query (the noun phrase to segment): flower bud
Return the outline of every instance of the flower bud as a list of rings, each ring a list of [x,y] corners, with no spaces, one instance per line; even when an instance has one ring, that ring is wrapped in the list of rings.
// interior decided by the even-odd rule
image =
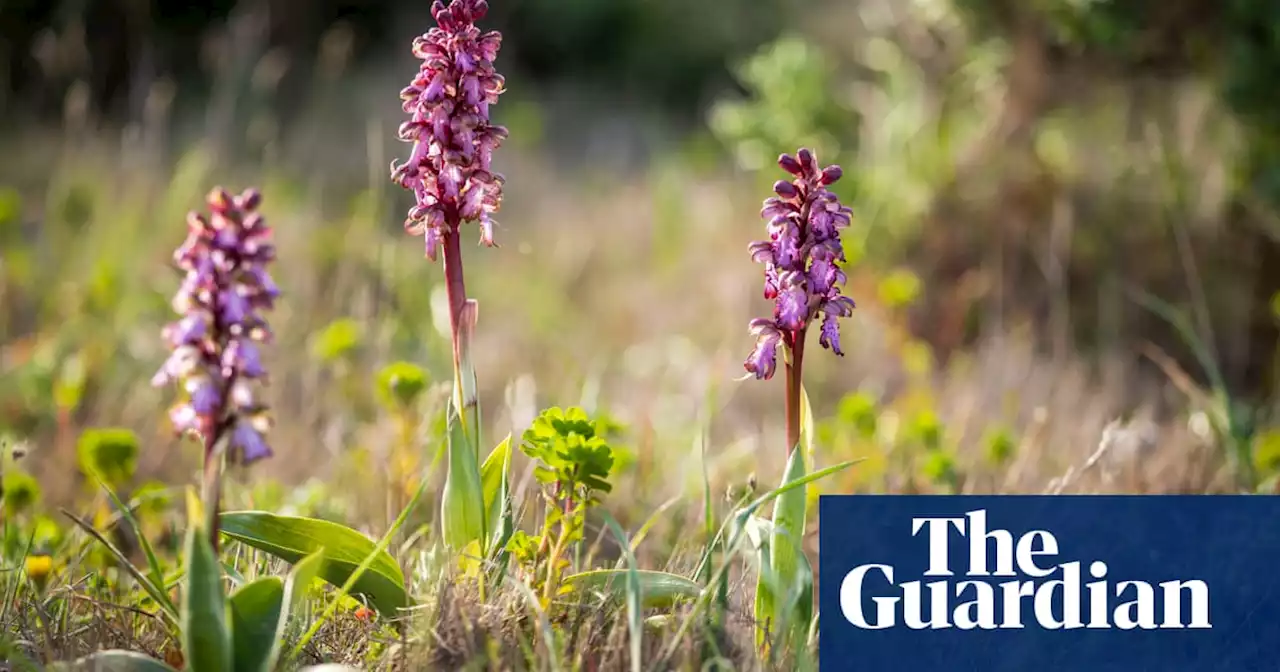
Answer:
[[[793,157],[783,153],[778,160],[778,165],[785,171],[794,175],[799,176],[803,172],[800,163]]]

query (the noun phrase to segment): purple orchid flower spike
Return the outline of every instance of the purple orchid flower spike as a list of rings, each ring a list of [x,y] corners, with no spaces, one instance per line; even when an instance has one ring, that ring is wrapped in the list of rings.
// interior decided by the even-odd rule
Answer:
[[[212,215],[192,213],[187,217],[188,237],[174,254],[174,263],[185,276],[172,304],[180,319],[164,328],[163,337],[173,351],[151,383],[157,386],[179,383],[183,398],[170,412],[170,419],[179,434],[194,434],[205,446],[205,505],[210,510],[212,540],[217,547],[216,513],[220,487],[221,458],[224,451],[231,461],[246,464],[272,455],[264,434],[269,422],[267,409],[254,392],[254,383],[266,380],[266,371],[260,358],[259,345],[271,342],[271,330],[261,313],[272,308],[280,292],[265,268],[276,257],[271,230],[257,210],[261,197],[255,189],[233,196],[221,188],[213,190],[206,200]]]
[[[505,90],[504,78],[493,67],[503,39],[497,31],[483,32],[475,25],[488,14],[486,0],[435,0],[430,11],[437,25],[413,41],[413,53],[421,62],[416,78],[401,93],[403,111],[411,117],[399,127],[399,138],[414,145],[408,160],[391,164],[391,180],[413,193],[416,200],[403,225],[410,234],[424,236],[425,256],[435,262],[441,255],[449,306],[454,368],[454,391],[451,420],[460,422],[467,447],[451,444],[442,507],[442,527],[446,542],[458,549],[477,536],[473,523],[484,518],[465,488],[450,487],[479,466],[461,467],[456,475],[453,464],[465,465],[477,460],[480,440],[479,407],[471,343],[479,305],[466,295],[460,237],[461,224],[475,222],[480,244],[496,248],[494,214],[500,209],[504,179],[492,169],[493,153],[508,135],[506,128],[491,123],[490,110]]]
[[[449,5],[439,0],[432,5],[432,15],[438,25],[413,41],[413,54],[422,61],[417,77],[401,93],[404,111],[411,116],[399,129],[399,138],[414,145],[408,161],[392,163],[392,180],[414,193],[416,202],[404,223],[408,233],[424,236],[426,257],[436,260],[440,246],[456,235],[460,223],[471,220],[479,224],[481,244],[495,247],[492,215],[501,208],[503,176],[491,171],[492,154],[507,136],[507,129],[490,123],[490,108],[504,91],[504,78],[493,69],[502,36],[496,31],[482,33],[474,24],[486,16],[489,5],[483,0],[453,0]]]
[[[474,320],[474,301],[467,298],[461,253],[460,226],[467,222],[477,223],[479,244],[496,247],[494,215],[501,206],[504,178],[492,170],[493,153],[508,135],[506,128],[491,123],[490,110],[505,90],[505,80],[493,67],[503,39],[497,31],[482,32],[475,24],[487,15],[488,3],[484,0],[435,0],[430,12],[438,25],[413,41],[413,53],[421,62],[417,76],[401,93],[403,111],[411,117],[399,128],[399,138],[414,145],[408,160],[391,164],[391,180],[413,193],[416,200],[404,223],[407,232],[424,237],[425,256],[435,262],[443,254],[443,265],[450,312],[458,409],[475,406],[474,391],[469,384],[475,375],[467,358],[469,330]]]
[[[851,316],[855,305],[852,299],[840,293],[847,278],[839,265],[846,260],[839,232],[851,224],[851,209],[842,205],[827,188],[842,178],[842,169],[835,165],[821,169],[812,151],[802,148],[795,156],[781,155],[778,165],[793,176],[792,181],[780,180],[774,184],[775,195],[764,202],[761,215],[768,223],[769,239],[750,243],[749,250],[752,260],[765,266],[764,297],[774,302],[773,318],[752,320],[749,328],[757,340],[755,349],[743,364],[749,375],[759,379],[769,379],[775,373],[778,347],[784,347],[791,354],[786,366],[788,380],[787,397],[788,451],[799,442],[799,403],[804,342],[808,328],[816,320],[821,319],[819,344],[842,357],[838,319]]]

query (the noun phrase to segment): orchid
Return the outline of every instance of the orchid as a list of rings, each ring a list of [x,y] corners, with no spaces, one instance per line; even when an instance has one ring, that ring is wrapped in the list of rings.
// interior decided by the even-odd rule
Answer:
[[[801,148],[794,157],[784,154],[778,160],[779,166],[794,177],[791,181],[780,180],[774,184],[775,195],[764,202],[760,215],[768,221],[769,239],[751,243],[749,250],[753,260],[765,266],[764,297],[774,301],[773,317],[753,319],[749,326],[757,344],[743,366],[756,379],[771,379],[777,367],[778,347],[785,347],[789,351],[787,398],[788,453],[799,439],[799,414],[801,375],[805,337],[810,326],[820,319],[819,344],[843,357],[838,319],[851,316],[856,303],[840,291],[847,278],[840,265],[846,260],[839,232],[851,224],[851,210],[826,188],[842,178],[842,169],[836,165],[820,168],[814,152]]]
[[[187,217],[188,237],[174,253],[174,263],[185,276],[171,306],[182,317],[165,327],[162,334],[172,353],[152,380],[155,387],[177,383],[182,391],[182,400],[170,409],[169,417],[178,433],[194,435],[203,442],[207,507],[216,511],[221,456],[246,464],[271,456],[272,452],[265,438],[271,420],[254,384],[267,378],[259,347],[271,341],[271,329],[261,313],[272,308],[280,292],[265,267],[276,257],[271,232],[258,210],[262,195],[250,189],[235,197],[219,187],[206,197],[211,216],[193,212]]]

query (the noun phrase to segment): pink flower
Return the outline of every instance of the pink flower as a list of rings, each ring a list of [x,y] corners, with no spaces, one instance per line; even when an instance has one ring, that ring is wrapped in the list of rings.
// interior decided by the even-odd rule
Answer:
[[[173,351],[151,383],[158,386],[179,382],[185,396],[169,413],[176,432],[198,434],[208,447],[216,443],[217,433],[237,426],[239,408],[227,399],[232,392],[267,374],[259,356],[259,344],[270,340],[270,330],[261,312],[270,309],[280,292],[265,267],[276,256],[270,230],[257,210],[262,196],[254,189],[235,196],[217,188],[206,198],[212,214],[191,213],[187,219],[188,237],[174,254],[174,263],[186,274],[172,305],[181,318],[163,329],[163,337]],[[259,432],[256,443],[236,453],[247,460],[271,454]],[[236,428],[237,435],[246,440],[250,437]]]
[[[418,75],[401,93],[403,111],[411,117],[399,128],[399,138],[414,145],[408,160],[391,164],[392,180],[414,193],[416,202],[406,218],[405,229],[412,235],[425,236],[425,255],[435,261],[442,237],[447,233],[455,233],[463,221],[479,223],[481,244],[494,246],[492,216],[501,206],[503,177],[491,171],[492,154],[507,136],[507,130],[490,122],[489,109],[505,89],[504,78],[495,71],[493,63],[501,46],[501,35],[495,31],[482,33],[474,24],[488,13],[486,0],[453,0],[448,5],[438,0],[432,5],[432,15],[438,25],[414,40],[412,53],[422,61]]]
[[[761,380],[771,377],[775,369],[776,350],[779,342],[795,343],[814,320],[821,316],[820,345],[842,356],[838,319],[851,316],[855,305],[852,299],[840,293],[847,276],[839,266],[845,259],[839,232],[851,224],[851,209],[840,204],[837,197],[825,188],[841,179],[842,169],[836,165],[820,168],[811,150],[801,148],[796,156],[782,155],[777,163],[795,178],[790,181],[780,180],[774,184],[775,195],[764,202],[760,217],[768,221],[769,239],[750,243],[749,250],[752,260],[765,266],[764,296],[775,302],[772,320],[752,320],[751,330],[757,337],[757,345],[743,366]]]

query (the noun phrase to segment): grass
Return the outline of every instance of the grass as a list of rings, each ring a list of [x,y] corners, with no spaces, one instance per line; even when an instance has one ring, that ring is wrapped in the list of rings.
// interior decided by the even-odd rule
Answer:
[[[325,518],[381,540],[404,573],[415,607],[391,619],[323,581],[309,585],[283,649],[297,654],[285,667],[337,662],[365,669],[788,669],[797,661],[757,656],[752,599],[757,571],[750,554],[719,544],[742,505],[780,481],[784,467],[781,383],[735,383],[751,344],[745,322],[765,309],[745,244],[757,236],[758,180],[700,156],[673,152],[639,175],[564,169],[530,138],[503,148],[499,166],[508,179],[497,250],[466,250],[470,294],[481,306],[474,350],[488,437],[520,436],[545,406],[580,406],[595,419],[612,448],[611,486],[564,554],[572,570],[600,569],[661,570],[723,588],[660,609],[582,593],[547,601],[536,590],[538,574],[515,566],[483,594],[438,534],[451,367],[442,278],[398,225],[407,198],[385,180],[395,109],[367,111],[365,130],[326,144],[335,131],[318,120],[281,133],[261,155],[184,141],[145,150],[104,130],[63,127],[3,139],[0,204],[0,428],[27,446],[25,457],[6,456],[0,655],[17,669],[121,647],[175,663],[181,641],[120,558],[126,558],[171,590],[181,587],[182,497],[168,485],[190,481],[199,468],[199,449],[173,438],[163,419],[164,395],[145,384],[165,356],[158,335],[176,282],[165,264],[183,234],[183,216],[211,183],[260,184],[281,251],[275,277],[286,294],[271,319],[278,340],[268,351],[275,460],[229,475],[224,507]],[[1202,394],[1166,361],[1167,376],[1154,377],[1128,352],[1048,357],[1039,353],[1025,323],[1014,322],[939,366],[927,345],[909,335],[907,312],[919,288],[889,263],[852,268],[848,292],[860,305],[846,329],[844,360],[813,349],[806,385],[814,404],[814,470],[852,459],[858,465],[806,487],[816,493],[1228,492],[1242,489],[1230,459],[1241,444],[1265,479],[1278,466],[1265,453],[1277,431],[1261,424],[1242,434],[1219,390]],[[510,473],[514,523],[529,535],[538,531],[543,501],[531,460],[517,451]],[[288,564],[243,544],[226,541],[221,556],[230,586],[288,573]],[[383,372],[408,361],[425,371],[421,393],[397,403]],[[82,449],[92,429],[124,429],[124,452]],[[111,485],[128,504],[129,515],[87,475],[115,466]],[[82,520],[118,550],[118,558],[59,509]],[[804,551],[817,558],[812,507]]]

